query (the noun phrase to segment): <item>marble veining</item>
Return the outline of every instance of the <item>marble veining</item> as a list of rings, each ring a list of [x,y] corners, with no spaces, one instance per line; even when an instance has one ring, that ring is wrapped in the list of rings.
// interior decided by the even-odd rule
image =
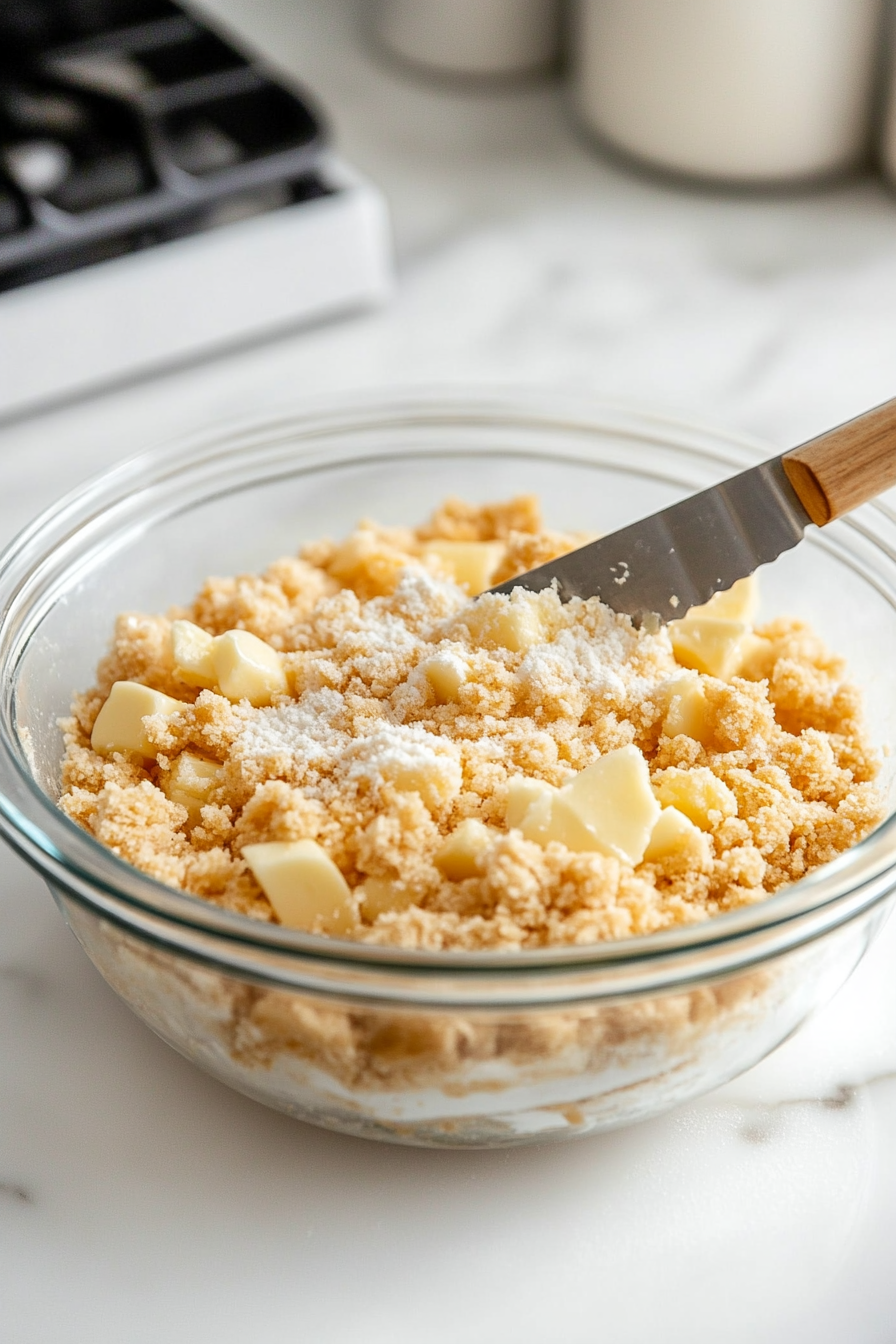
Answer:
[[[33,1193],[25,1186],[12,1181],[0,1180],[0,1198],[7,1199],[20,1204],[32,1204],[36,1201]]]

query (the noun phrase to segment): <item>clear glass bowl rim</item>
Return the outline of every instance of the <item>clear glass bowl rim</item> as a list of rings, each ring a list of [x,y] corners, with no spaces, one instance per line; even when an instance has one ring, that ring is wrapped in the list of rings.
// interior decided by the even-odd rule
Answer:
[[[699,466],[739,470],[771,455],[769,447],[752,439],[577,394],[444,388],[336,396],[266,417],[218,426],[136,456],[88,481],[39,515],[0,556],[0,831],[16,850],[66,895],[161,948],[177,949],[197,962],[228,967],[262,983],[314,984],[323,993],[335,993],[348,970],[368,998],[396,997],[401,985],[416,1001],[510,1001],[626,995],[648,983],[684,984],[748,967],[818,937],[882,901],[896,887],[896,814],[890,815],[872,835],[836,860],[763,902],[696,924],[617,942],[516,952],[425,952],[332,939],[250,920],[163,885],[121,860],[64,816],[34,780],[16,726],[16,675],[26,645],[85,544],[96,544],[110,525],[149,528],[154,516],[169,516],[173,491],[192,502],[260,480],[348,461],[352,455],[326,454],[327,440],[354,432],[393,428],[480,430],[489,426],[561,431],[584,440],[593,431],[682,450]],[[878,501],[837,524],[896,562],[896,514]]]

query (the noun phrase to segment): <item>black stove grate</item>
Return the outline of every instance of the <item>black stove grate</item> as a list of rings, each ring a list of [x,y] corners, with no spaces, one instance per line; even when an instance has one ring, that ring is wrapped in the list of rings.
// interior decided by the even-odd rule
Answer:
[[[308,105],[220,37],[167,0],[0,0],[0,291],[326,194],[330,191],[318,173],[324,140],[320,119]]]

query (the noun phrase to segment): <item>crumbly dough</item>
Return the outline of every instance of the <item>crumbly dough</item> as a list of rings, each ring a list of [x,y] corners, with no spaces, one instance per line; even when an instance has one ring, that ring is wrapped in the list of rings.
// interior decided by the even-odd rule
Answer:
[[[667,628],[640,630],[596,600],[561,603],[552,591],[470,599],[424,547],[431,539],[502,541],[506,548],[494,584],[580,545],[584,537],[547,531],[533,497],[479,507],[449,498],[424,527],[397,530],[364,521],[345,542],[315,541],[256,575],[209,579],[190,607],[161,616],[122,614],[93,690],[77,697],[65,729],[62,809],[104,844],[158,880],[259,920],[277,918],[240,854],[245,844],[313,838],[334,860],[354,891],[357,939],[415,949],[530,948],[622,938],[701,920],[762,899],[851,847],[879,822],[878,759],[865,738],[859,693],[844,677],[844,666],[803,623],[781,618],[763,627],[743,674],[726,681],[698,673],[707,708],[702,740],[663,731],[670,679],[680,675]],[[661,800],[684,772],[723,783],[727,804],[709,811],[707,845],[632,866],[617,858],[536,844],[504,823],[509,780],[522,775],[561,785],[607,752],[632,743],[644,754]],[[282,653],[290,692],[265,709],[186,686],[174,672],[170,622],[186,618],[214,635],[245,628]],[[181,713],[144,721],[158,760],[98,755],[90,746],[91,730],[114,682],[138,681],[184,702]],[[166,776],[184,748],[222,764],[221,778],[197,825],[162,791]],[[477,876],[449,881],[433,860],[448,835],[468,817],[490,826],[490,843]],[[521,603],[532,611],[545,635],[530,647],[513,651],[482,635],[489,621]],[[436,658],[461,676],[455,699],[441,703],[423,666]],[[396,784],[407,764],[425,763],[432,785],[418,791]],[[384,886],[394,895],[389,910],[373,898]]]

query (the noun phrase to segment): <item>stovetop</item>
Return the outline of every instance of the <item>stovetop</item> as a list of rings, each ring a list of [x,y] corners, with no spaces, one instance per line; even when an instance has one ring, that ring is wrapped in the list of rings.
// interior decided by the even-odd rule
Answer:
[[[305,101],[171,0],[18,0],[0,7],[0,291],[323,195],[331,190],[318,170],[325,139],[319,116]]]

